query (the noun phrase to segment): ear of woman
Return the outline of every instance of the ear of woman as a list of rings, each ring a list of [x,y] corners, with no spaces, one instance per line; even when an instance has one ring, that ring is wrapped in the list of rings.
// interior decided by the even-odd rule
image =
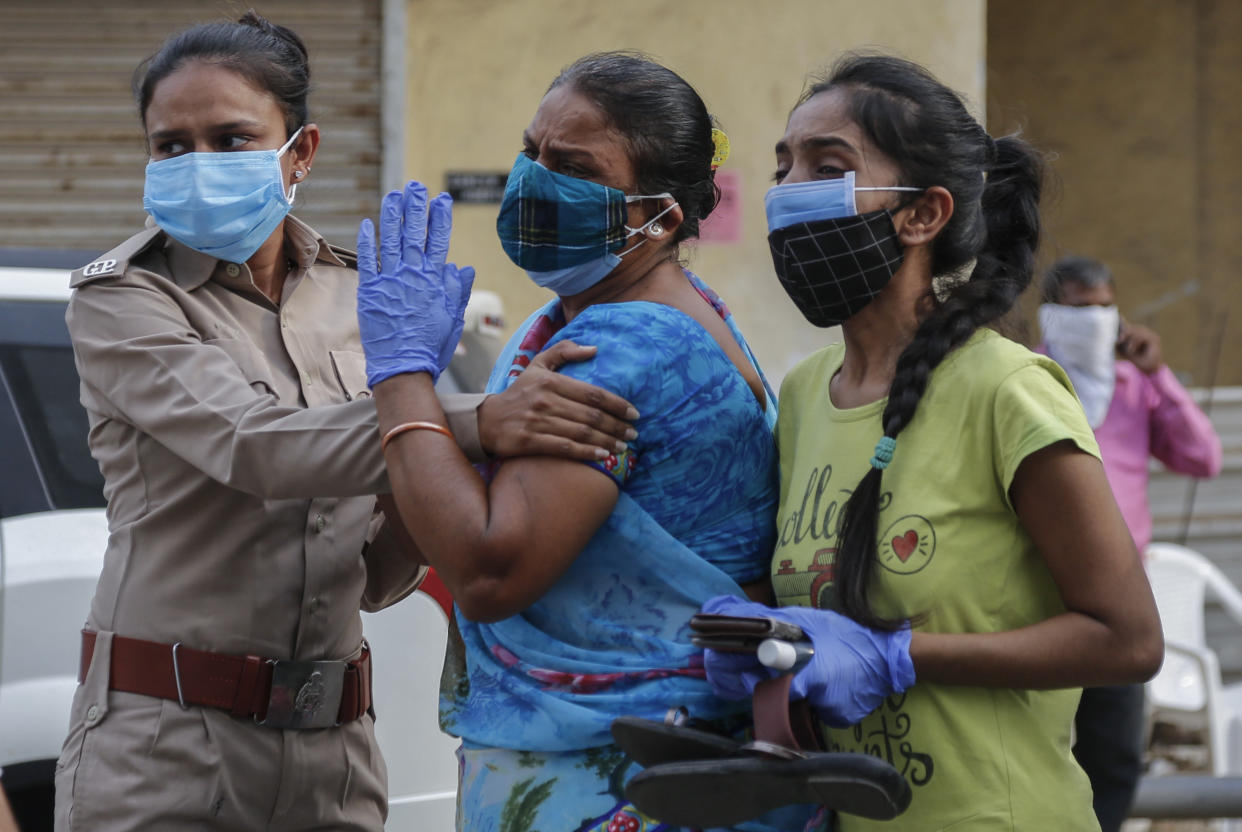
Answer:
[[[666,235],[673,237],[684,221],[684,212],[679,204],[674,204],[659,220],[651,224],[647,231],[648,237],[654,240],[660,240]]]
[[[902,244],[907,247],[930,244],[948,223],[954,212],[954,201],[950,192],[942,186],[932,186],[922,193],[899,213],[907,213],[908,219],[900,226],[899,237]]]
[[[321,139],[321,133],[316,123],[309,123],[303,126],[301,135],[289,151],[288,156],[296,178],[300,181],[308,176]]]

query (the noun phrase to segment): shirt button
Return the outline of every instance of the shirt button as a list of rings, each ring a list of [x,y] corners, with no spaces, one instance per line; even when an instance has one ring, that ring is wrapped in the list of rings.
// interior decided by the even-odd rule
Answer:
[[[316,596],[310,600],[309,604],[309,608],[311,612],[317,612],[320,606],[320,601]]]
[[[310,386],[312,383],[312,375],[308,371],[303,373],[303,381],[305,385]]]
[[[280,315],[280,323],[282,328],[287,328],[289,324],[288,323],[287,316],[283,311]]]
[[[322,532],[326,526],[326,518],[321,514],[317,514],[315,520],[315,529],[316,533]]]
[[[99,716],[99,709],[97,705],[91,705],[86,712],[86,718],[88,722],[92,724],[96,722]]]
[[[235,277],[239,275],[240,271],[240,267],[236,264],[231,263],[227,265],[225,270],[227,275],[231,277]]]

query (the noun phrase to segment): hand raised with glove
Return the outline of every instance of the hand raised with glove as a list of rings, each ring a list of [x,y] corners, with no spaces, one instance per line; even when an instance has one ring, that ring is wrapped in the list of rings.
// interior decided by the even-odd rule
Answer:
[[[435,381],[450,361],[462,333],[465,311],[474,277],[474,269],[446,262],[452,227],[452,199],[442,192],[428,204],[426,188],[418,182],[409,182],[403,192],[391,191],[382,202],[380,220],[379,257],[377,262],[374,228],[368,218],[360,223],[357,246],[359,281],[357,308],[361,338],[366,360],[368,384],[372,387],[387,378],[401,373],[428,372]]]
[[[796,672],[791,684],[790,699],[807,699],[816,709],[821,720],[832,727],[844,727],[857,723],[881,704],[889,694],[904,692],[916,679],[909,653],[911,633],[909,627],[892,632],[871,629],[833,611],[801,607],[772,608],[733,596],[718,596],[704,604],[702,611],[710,614],[775,618],[799,626],[814,647],[814,655],[806,665]],[[778,672],[762,666],[755,655],[719,652],[708,648],[705,652],[705,667],[708,680],[717,694],[725,698],[738,699],[751,692],[759,681],[776,676]]]

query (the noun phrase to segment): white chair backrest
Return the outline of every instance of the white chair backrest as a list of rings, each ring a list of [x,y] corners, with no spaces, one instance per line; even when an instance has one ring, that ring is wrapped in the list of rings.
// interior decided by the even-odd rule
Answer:
[[[1203,556],[1185,547],[1167,543],[1151,543],[1147,549],[1147,571],[1160,615],[1165,637],[1193,646],[1205,646],[1204,607],[1208,578],[1204,567],[1214,568]]]

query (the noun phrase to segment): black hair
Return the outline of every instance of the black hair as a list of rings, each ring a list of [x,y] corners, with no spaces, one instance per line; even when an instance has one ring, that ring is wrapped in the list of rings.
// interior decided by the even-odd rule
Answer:
[[[721,198],[711,165],[714,149],[712,133],[713,121],[702,99],[687,81],[642,53],[627,51],[592,53],[564,68],[549,87],[548,91],[566,84],[592,101],[626,141],[640,191],[647,194],[670,192],[682,209],[684,219],[672,241],[676,243],[698,236],[700,221],[708,216]]]
[[[1044,272],[1041,281],[1041,291],[1046,302],[1056,303],[1060,301],[1063,286],[1069,282],[1088,288],[1103,286],[1112,286],[1114,282],[1112,274],[1108,267],[1101,262],[1087,257],[1071,255],[1058,260]]]
[[[968,279],[952,281],[938,293],[928,294],[929,313],[922,319],[910,344],[901,352],[882,417],[883,435],[895,439],[914,417],[934,368],[978,329],[1005,314],[1031,280],[1040,231],[1039,205],[1044,162],[1031,146],[1015,135],[994,140],[968,111],[962,98],[917,64],[891,56],[850,54],[835,64],[827,77],[816,79],[799,100],[799,105],[827,90],[841,90],[847,95],[852,116],[871,143],[897,166],[901,185],[946,188],[954,199],[954,212],[931,244],[932,277],[943,278],[973,263]],[[879,617],[870,606],[868,588],[876,560],[877,522],[883,470],[872,466],[854,490],[843,511],[834,568],[837,603],[843,613],[867,626],[892,630],[906,622]]]
[[[132,89],[143,122],[155,87],[159,82],[192,61],[204,61],[225,67],[237,73],[255,86],[272,94],[284,113],[286,137],[309,121],[307,102],[310,86],[308,51],[302,39],[290,29],[270,22],[251,9],[236,22],[220,22],[195,25],[169,38],[158,51],[140,63],[133,74]]]

